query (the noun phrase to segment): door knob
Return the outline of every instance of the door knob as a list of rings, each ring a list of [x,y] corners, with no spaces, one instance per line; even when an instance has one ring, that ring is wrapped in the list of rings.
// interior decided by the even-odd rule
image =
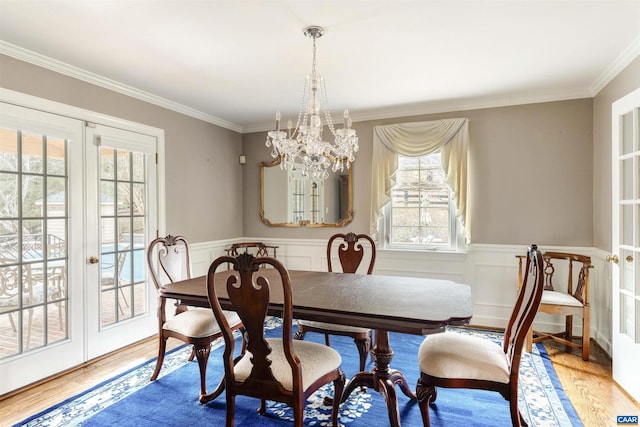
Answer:
[[[99,258],[96,256],[93,256],[89,257],[89,263],[91,264],[95,264],[99,263]]]
[[[633,257],[630,255],[629,255],[625,258],[626,260],[626,261],[630,263],[633,262]]]
[[[615,263],[616,265],[619,261],[619,259],[617,255],[609,255],[606,257],[606,261]]]

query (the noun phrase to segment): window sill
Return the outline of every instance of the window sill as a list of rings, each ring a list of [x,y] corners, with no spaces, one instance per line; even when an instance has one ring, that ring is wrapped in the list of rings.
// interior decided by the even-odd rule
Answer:
[[[437,249],[426,249],[398,248],[380,248],[376,251],[386,257],[392,258],[396,257],[423,258],[428,258],[451,259],[460,260],[466,258],[469,252],[465,250]]]

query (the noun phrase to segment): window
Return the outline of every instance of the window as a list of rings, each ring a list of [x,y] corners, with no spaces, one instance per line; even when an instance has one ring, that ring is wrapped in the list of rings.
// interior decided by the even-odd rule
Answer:
[[[452,249],[457,249],[459,224],[455,217],[455,205],[452,199],[449,187],[445,181],[446,176],[441,164],[441,154],[437,152],[419,157],[398,156],[398,168],[395,176],[396,180],[395,184],[391,189],[391,201],[384,210],[387,246],[391,248]]]
[[[461,234],[470,243],[470,222],[468,198],[467,162],[469,141],[468,130],[468,119],[461,118],[423,122],[405,123],[374,127],[373,143],[371,198],[371,234],[374,239],[392,248],[414,247],[437,248],[457,250],[462,243]]]

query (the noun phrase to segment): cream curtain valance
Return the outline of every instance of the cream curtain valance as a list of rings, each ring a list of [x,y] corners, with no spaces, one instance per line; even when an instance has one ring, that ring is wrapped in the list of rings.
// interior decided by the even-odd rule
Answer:
[[[468,129],[468,119],[464,118],[433,121],[408,123],[374,127],[372,168],[371,227],[370,233],[377,240],[378,221],[382,218],[382,208],[391,201],[390,192],[392,187],[395,183],[395,175],[398,165],[398,155],[413,157],[422,156],[440,150],[442,165],[446,175],[446,180],[452,191],[457,208],[456,214],[465,230],[465,237],[469,242],[470,228],[468,210],[467,155],[469,142]]]

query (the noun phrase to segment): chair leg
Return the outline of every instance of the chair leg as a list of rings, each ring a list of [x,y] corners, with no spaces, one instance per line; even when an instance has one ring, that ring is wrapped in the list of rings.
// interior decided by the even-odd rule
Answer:
[[[166,339],[163,335],[162,330],[159,334],[159,341],[158,354],[155,368],[149,381],[155,381],[157,378],[161,370],[164,359],[166,348]]]
[[[330,335],[327,333],[325,333],[325,345],[328,347],[330,347]]]
[[[344,372],[340,372],[340,377],[333,381],[334,387],[334,395],[332,405],[332,425],[336,427],[340,425],[338,419],[339,412],[341,400],[342,395],[344,390],[345,382],[346,381]]]
[[[565,317],[565,340],[569,342],[573,342],[573,317],[574,316],[570,315]],[[570,351],[569,347],[567,347],[567,351]]]
[[[359,368],[361,372],[365,370],[365,367],[369,353],[371,345],[371,337],[367,337],[364,339],[358,339],[360,338],[353,339],[358,349],[360,362]]]
[[[264,415],[266,412],[266,401],[265,399],[261,399],[260,404],[260,408],[259,406],[258,412],[260,415]]]
[[[588,315],[583,316],[582,340],[582,358],[584,361],[588,361],[590,356],[590,320]]]
[[[527,352],[530,353],[532,352],[533,340],[533,326],[531,326],[526,336],[526,347],[525,347]]]
[[[304,413],[304,402],[300,400],[302,399],[296,398],[294,401],[293,407],[294,419],[294,427],[303,427]]]
[[[522,427],[526,427],[529,425],[525,421],[518,408],[517,394],[511,396],[510,403],[510,413],[512,422],[512,426],[517,427],[524,426]]]
[[[196,356],[199,367],[200,375],[200,396],[204,396],[207,394],[206,385],[206,374],[207,364],[210,352],[211,346],[209,342],[206,346],[196,348]]]
[[[424,427],[430,427],[429,408],[430,403],[435,401],[437,396],[437,391],[435,386],[429,386],[424,384],[421,379],[418,379],[416,390],[416,396],[418,401],[418,405],[420,410]]]
[[[9,317],[9,321],[11,326],[14,333],[17,333],[17,330],[15,322],[13,318],[12,313],[9,313],[8,315]]]
[[[299,340],[304,340],[305,334],[306,336],[306,331],[299,326],[298,325],[298,329],[296,332],[294,336],[294,339]]]
[[[226,393],[226,427],[232,427],[234,426],[235,404],[235,396],[229,393]]]

